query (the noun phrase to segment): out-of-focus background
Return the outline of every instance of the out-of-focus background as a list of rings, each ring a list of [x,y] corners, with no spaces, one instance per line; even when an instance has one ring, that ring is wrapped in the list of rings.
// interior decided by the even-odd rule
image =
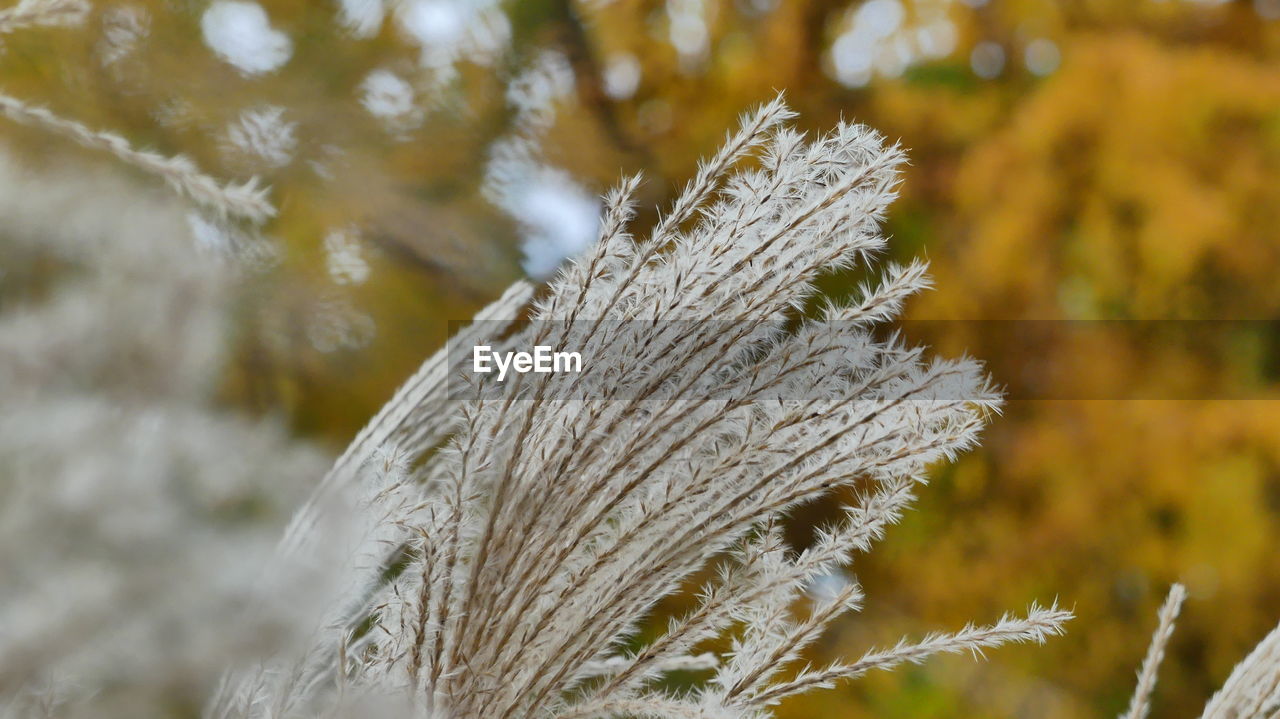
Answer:
[[[185,216],[188,232],[211,253],[230,253],[241,264],[226,337],[232,347],[213,388],[218,406],[283,421],[292,434],[338,450],[446,334],[449,320],[465,319],[519,276],[543,276],[594,237],[598,195],[625,173],[644,171],[643,205],[662,206],[749,106],[783,89],[805,128],[821,130],[843,117],[866,122],[909,148],[911,163],[887,223],[895,258],[928,257],[938,289],[910,304],[910,317],[923,319],[1230,320],[1276,318],[1280,299],[1280,0],[418,0],[135,1],[95,3],[81,26],[21,28],[0,36],[0,92],[167,154],[185,153],[219,179],[264,178],[280,214],[258,229],[194,210]],[[1280,375],[1275,334],[1227,334],[1221,341],[1162,344],[1158,353],[1122,333],[1095,335],[1048,353],[1047,393],[1070,397],[1080,382],[1103,394],[1146,388],[1144,400],[1015,400],[993,424],[981,448],[935,474],[919,505],[855,571],[866,586],[868,604],[819,647],[816,662],[1055,597],[1078,614],[1067,636],[1043,646],[1001,649],[983,663],[953,657],[797,699],[780,709],[781,717],[1085,717],[1121,711],[1168,584],[1183,580],[1190,591],[1155,701],[1168,716],[1193,716],[1234,665],[1280,618]],[[101,168],[114,162],[57,136],[0,119],[2,151],[19,168]],[[59,264],[27,247],[0,266],[0,304],[38,299]],[[29,170],[6,169],[1,238],[34,199]],[[1231,387],[1241,399],[1159,399],[1164,387]],[[931,339],[945,352],[965,351],[971,323],[953,322]],[[1019,360],[987,344],[980,351],[1000,383],[1019,370]],[[801,511],[792,533],[799,543],[826,509]],[[826,280],[834,295],[851,289],[857,272]]]

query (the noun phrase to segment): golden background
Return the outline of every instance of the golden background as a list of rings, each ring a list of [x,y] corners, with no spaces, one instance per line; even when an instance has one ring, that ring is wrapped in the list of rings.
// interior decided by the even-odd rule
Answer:
[[[445,336],[449,320],[465,319],[520,275],[520,226],[482,196],[485,157],[516,121],[504,94],[507,82],[543,52],[559,53],[573,71],[542,144],[544,160],[597,194],[628,172],[645,171],[645,206],[661,206],[748,107],[783,89],[805,128],[819,131],[843,116],[870,124],[909,148],[911,163],[887,222],[894,257],[928,256],[938,288],[909,305],[913,319],[1271,319],[1280,304],[1280,3],[1161,0],[991,0],[985,3],[892,1],[860,16],[868,2],[815,0],[534,0],[506,3],[510,46],[499,58],[461,58],[417,126],[393,138],[360,108],[356,87],[376,67],[418,73],[417,51],[389,19],[373,38],[351,38],[335,20],[333,4],[308,0],[264,1],[273,26],[292,38],[292,56],[279,72],[247,78],[217,59],[200,41],[201,2],[147,0],[148,33],[128,57],[104,64],[99,38],[120,5],[97,3],[83,28],[33,28],[2,38],[0,90],[163,153],[186,153],[217,178],[247,176],[219,147],[220,132],[247,106],[280,105],[298,125],[295,161],[264,175],[280,213],[264,230],[279,247],[279,261],[246,276],[223,401],[251,413],[281,415],[296,432],[338,449]],[[1064,639],[994,651],[985,663],[955,656],[796,699],[779,710],[782,717],[1074,717],[1114,715],[1122,711],[1167,586],[1183,580],[1191,592],[1156,690],[1157,715],[1193,716],[1240,658],[1280,619],[1280,403],[1276,402],[1280,333],[1151,352],[1118,334],[1065,345],[1051,355],[1050,392],[1069,397],[1081,385],[1153,399],[1013,400],[978,450],[935,472],[920,504],[855,571],[867,587],[868,605],[817,648],[814,663],[934,629],[951,629],[1055,597],[1078,614]],[[372,272],[366,282],[338,285],[326,274],[323,238],[335,227],[356,227]],[[898,19],[866,73],[842,69],[833,50],[854,25],[886,14]],[[81,153],[64,140],[4,122],[0,140],[34,161]],[[1167,387],[1232,387],[1249,399],[1157,399]],[[672,40],[679,12],[696,14],[704,34],[683,54]],[[621,66],[640,70],[632,93],[604,92],[607,77]],[[932,340],[945,352],[965,351],[969,324]],[[983,347],[998,384],[1019,360]],[[313,328],[335,322],[342,341],[317,347]],[[825,508],[802,511],[792,534],[800,541]],[[852,287],[856,272],[825,282],[835,295]]]

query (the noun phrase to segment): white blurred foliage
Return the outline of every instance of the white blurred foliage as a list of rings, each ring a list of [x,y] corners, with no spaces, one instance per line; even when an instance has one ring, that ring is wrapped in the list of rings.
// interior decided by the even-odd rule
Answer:
[[[423,118],[423,112],[415,102],[415,92],[412,85],[390,70],[378,69],[369,73],[361,84],[360,89],[361,103],[369,113],[383,121],[387,128],[393,132],[403,132],[420,124]]]
[[[368,279],[370,272],[369,266],[362,256],[360,240],[354,229],[344,228],[330,231],[325,237],[324,244],[328,272],[333,281],[338,284],[362,284]]]
[[[99,46],[101,62],[107,66],[117,63],[132,53],[140,42],[150,33],[150,16],[144,8],[132,5],[121,5],[106,9],[103,13],[102,20],[103,31]]]
[[[185,214],[186,223],[196,248],[214,258],[234,260],[238,267],[256,270],[265,270],[279,262],[280,252],[276,242],[236,223],[204,213],[192,210]]]
[[[604,71],[604,91],[612,98],[616,100],[625,100],[633,96],[638,88],[642,77],[642,67],[634,55],[627,53],[621,53],[613,56],[609,59]]]
[[[781,0],[741,0],[739,6],[743,12],[751,16],[764,16],[776,9]]]
[[[918,62],[949,56],[956,47],[956,29],[949,16],[950,0],[870,0],[850,8],[843,22],[843,28],[829,51],[831,72],[836,80],[849,87],[858,87],[868,84],[875,76],[896,77]]]
[[[246,74],[253,75],[271,72],[282,66],[292,54],[292,42],[285,34],[271,27],[267,14],[259,4],[242,0],[215,0],[205,11],[201,19],[201,27],[205,44],[221,58]]]
[[[834,601],[856,584],[854,580],[844,569],[836,569],[817,575],[809,579],[804,591],[813,601],[821,603]]]
[[[1058,68],[1061,60],[1061,55],[1057,44],[1046,38],[1037,38],[1028,43],[1024,53],[1024,61],[1028,70],[1037,76],[1044,76],[1050,74]]]
[[[229,255],[233,253],[236,242],[228,228],[222,226],[198,212],[191,211],[186,214],[187,223],[196,247],[207,253]]]
[[[0,9],[0,36],[26,28],[43,27],[67,27],[80,24],[89,12],[91,6],[88,0],[20,0]]]
[[[569,174],[544,162],[540,155],[538,139],[554,119],[556,103],[568,96],[573,88],[573,72],[566,59],[558,53],[548,52],[539,57],[530,69],[510,84],[507,101],[516,111],[515,132],[492,145],[484,188],[485,195],[520,224],[522,236],[523,268],[533,278],[549,277],[565,258],[574,256],[595,241],[601,205],[595,195],[576,183]]]
[[[998,43],[991,41],[983,41],[974,46],[970,54],[970,65],[974,73],[982,79],[993,79],[1001,74],[1005,66],[1006,58],[1004,48]]]
[[[158,102],[150,113],[152,120],[162,127],[171,128],[189,127],[196,122],[195,112],[190,101],[180,97],[173,97]]]
[[[706,59],[710,46],[710,37],[707,14],[709,10],[704,0],[667,0],[666,9],[669,25],[668,33],[670,42],[679,55],[682,65],[687,69],[691,69]]]
[[[244,110],[227,129],[223,144],[223,150],[250,168],[280,168],[289,164],[292,160],[298,144],[295,132],[297,123],[285,120],[285,107],[272,105]]]
[[[383,0],[339,0],[339,20],[356,38],[368,38],[376,35],[382,25],[386,10]]]
[[[396,15],[402,31],[421,48],[421,65],[433,71],[442,81],[452,78],[455,63],[462,59],[486,65],[506,46],[511,34],[510,23],[497,0],[402,0],[396,7]]]
[[[532,141],[551,124],[555,116],[555,104],[569,97],[573,91],[574,75],[572,68],[562,53],[547,51],[538,56],[527,71],[520,74],[509,83],[506,93],[507,102],[518,112],[514,122],[518,132],[523,133]]]
[[[200,252],[183,204],[171,195],[155,195],[114,174],[78,168],[19,167],[0,152],[0,251],[12,266],[52,255],[68,269],[54,273],[48,293],[0,309],[0,577],[0,715],[69,717],[152,716],[159,706],[197,708],[226,666],[257,661],[312,629],[318,613],[308,598],[328,586],[312,566],[294,565],[263,577],[284,522],[326,463],[322,453],[290,439],[279,423],[237,416],[217,407],[213,397],[225,358],[235,265]]]
[[[313,348],[322,353],[332,353],[341,350],[350,350],[359,349],[369,344],[376,334],[376,323],[371,316],[356,309],[348,299],[335,296],[316,302],[305,324],[306,335]]]
[[[524,228],[521,248],[524,255],[522,266],[531,277],[542,278],[550,276],[566,258],[575,256],[594,242],[599,225],[600,203],[595,196],[576,183],[568,173],[560,169],[541,165],[507,167],[511,175],[504,180],[508,187],[499,204]]]

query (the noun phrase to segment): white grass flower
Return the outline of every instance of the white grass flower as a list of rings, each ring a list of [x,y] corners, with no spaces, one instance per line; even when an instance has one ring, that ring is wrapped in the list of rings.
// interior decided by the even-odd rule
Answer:
[[[92,129],[80,123],[60,117],[47,109],[0,93],[0,112],[14,122],[42,129],[66,137],[84,147],[109,153],[128,165],[165,180],[172,188],[219,215],[241,217],[254,222],[262,222],[274,216],[275,210],[266,197],[266,190],[260,187],[256,177],[242,184],[223,183],[201,172],[194,162],[184,156],[168,156],[135,148],[124,138],[114,133]]]
[[[1200,719],[1241,719],[1247,717],[1274,717],[1280,710],[1280,627],[1277,627],[1261,641],[1247,657],[1236,666],[1220,690],[1210,699]],[[1175,584],[1171,589],[1159,613],[1157,627],[1138,675],[1138,683],[1128,709],[1121,719],[1144,719],[1149,713],[1158,670],[1173,632],[1174,624],[1187,593],[1183,585]]]
[[[804,652],[838,617],[861,606],[861,587],[852,581],[820,597],[800,621],[790,614],[814,579],[838,571],[898,519],[926,468],[971,446],[999,400],[974,362],[926,360],[920,350],[872,337],[869,326],[893,314],[905,296],[928,285],[921,264],[892,269],[857,301],[785,330],[822,271],[862,260],[884,247],[878,223],[893,196],[901,152],[864,127],[846,124],[810,140],[784,126],[791,114],[778,99],[757,111],[698,172],[666,215],[640,240],[630,236],[632,178],[607,197],[596,244],[557,275],[518,326],[505,321],[529,294],[519,285],[489,311],[452,343],[571,346],[597,361],[571,376],[523,375],[505,384],[457,374],[461,361],[446,354],[431,358],[352,444],[287,536],[282,557],[305,556],[331,495],[373,470],[364,510],[379,518],[352,566],[361,589],[334,602],[333,621],[306,653],[229,680],[212,716],[286,716],[335,703],[334,692],[403,697],[424,716],[457,718],[763,717],[786,696],[947,652],[976,652],[1010,642],[1041,641],[1060,632],[1070,612],[1033,605],[1027,614],[866,653],[858,661],[793,672]],[[845,485],[859,489],[859,499],[806,550],[790,552],[776,526],[789,509]],[[632,653],[617,649],[661,598],[678,590],[692,575],[715,566],[695,608]],[[713,672],[710,679],[682,696],[664,695],[654,685],[665,673],[690,666]],[[379,480],[378,447],[393,447],[406,479]],[[712,656],[693,654],[705,639],[729,638],[732,651]],[[754,169],[734,169],[750,157]]]
[[[1149,712],[1152,693],[1155,687],[1159,666],[1163,660],[1166,648],[1174,629],[1174,624],[1186,596],[1185,587],[1174,583],[1158,615],[1158,627],[1154,635],[1138,675],[1138,682],[1127,711],[1122,715],[1121,719],[1145,719]]]
[[[1249,655],[1235,667],[1219,692],[1215,694],[1204,710],[1201,719],[1236,719],[1244,717],[1272,717],[1280,710],[1280,627],[1277,627],[1261,641]]]
[[[1280,710],[1280,627],[1277,627],[1261,641],[1247,657],[1236,666],[1220,690],[1210,699],[1200,719],[1241,719],[1245,717],[1275,717]],[[1158,614],[1158,624],[1139,672],[1137,686],[1126,711],[1120,719],[1143,719],[1148,716],[1157,679],[1157,674],[1173,633],[1175,621],[1187,596],[1186,588],[1179,584],[1174,584]]]

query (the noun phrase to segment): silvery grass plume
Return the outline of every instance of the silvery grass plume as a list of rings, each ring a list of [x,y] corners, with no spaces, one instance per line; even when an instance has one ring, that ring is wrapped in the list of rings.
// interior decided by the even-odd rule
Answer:
[[[69,25],[80,23],[89,10],[89,3],[85,0],[21,0],[17,4],[0,10],[0,36],[29,27]]]
[[[1155,687],[1159,666],[1163,660],[1167,646],[1174,629],[1174,624],[1186,596],[1185,586],[1174,584],[1158,614],[1158,627],[1154,634],[1138,675],[1138,683],[1127,710],[1121,719],[1144,719],[1149,713],[1151,696]]]
[[[302,715],[338,711],[444,718],[761,717],[788,696],[945,652],[972,651],[1059,634],[1071,614],[1054,606],[868,652],[853,660],[816,668],[801,666],[804,651],[840,616],[859,607],[863,596],[856,582],[815,600],[801,619],[793,619],[808,584],[864,552],[909,505],[927,467],[974,445],[986,418],[1001,402],[973,360],[927,360],[921,351],[872,334],[876,324],[894,316],[905,298],[928,285],[922,263],[892,267],[854,303],[825,306],[814,319],[799,320],[819,274],[864,261],[885,247],[878,225],[894,193],[903,152],[866,127],[845,123],[813,139],[786,127],[791,114],[779,97],[748,116],[716,155],[704,162],[670,209],[644,237],[631,236],[633,177],[607,196],[597,245],[559,274],[534,301],[525,322],[511,322],[530,289],[518,284],[454,345],[572,347],[588,358],[580,374],[526,374],[501,382],[474,373],[449,383],[461,364],[448,352],[431,359],[348,450],[285,539],[285,556],[304,556],[347,485],[365,483],[359,504],[371,523],[349,569],[349,594],[338,600],[310,652],[230,674],[209,712],[213,717]],[[812,545],[797,552],[784,543],[779,527],[790,508],[853,486],[858,498]],[[647,644],[625,649],[656,603],[695,578],[708,576],[695,607]],[[682,695],[662,690],[667,672],[694,667],[711,672],[708,680]],[[714,640],[730,641],[729,652],[707,653]]]
[[[133,147],[124,137],[111,132],[93,129],[81,123],[58,116],[45,108],[0,92],[0,114],[17,123],[45,130],[65,137],[84,147],[108,153],[127,165],[164,180],[173,189],[220,217],[243,218],[259,224],[275,216],[276,212],[256,177],[240,184],[221,182],[202,172],[191,159],[181,155],[169,156]]]
[[[0,283],[0,717],[151,717],[196,711],[206,702],[225,666],[272,656],[296,640],[309,639],[324,605],[310,609],[306,597],[327,590],[328,575],[296,562],[270,579],[270,602],[260,602],[261,566],[272,556],[283,524],[328,462],[322,451],[293,439],[279,422],[241,417],[216,402],[217,379],[227,361],[236,268],[231,260],[198,251],[186,220],[186,204],[111,171],[47,162],[38,167],[20,165],[0,146],[0,262],[6,271]],[[315,544],[315,557],[324,558],[323,542]]]
[[[1261,641],[1249,655],[1236,666],[1222,687],[1210,700],[1201,715],[1201,719],[1272,719],[1280,715],[1280,627],[1277,627]],[[1143,719],[1148,715],[1156,682],[1158,668],[1173,633],[1175,620],[1186,597],[1186,590],[1181,584],[1175,584],[1171,589],[1158,615],[1158,625],[1138,675],[1138,683],[1128,709],[1121,719]]]

